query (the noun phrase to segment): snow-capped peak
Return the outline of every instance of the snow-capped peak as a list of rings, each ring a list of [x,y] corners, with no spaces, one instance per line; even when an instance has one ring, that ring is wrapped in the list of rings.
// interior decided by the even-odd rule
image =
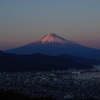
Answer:
[[[69,41],[65,39],[60,37],[61,36],[57,36],[57,35],[53,33],[50,33],[46,35],[40,39],[40,42],[45,43],[68,43],[73,41]]]

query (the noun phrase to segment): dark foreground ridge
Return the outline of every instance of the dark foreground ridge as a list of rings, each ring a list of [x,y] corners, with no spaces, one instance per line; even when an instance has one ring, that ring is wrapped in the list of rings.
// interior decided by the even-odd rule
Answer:
[[[38,98],[34,98],[21,94],[13,92],[13,90],[6,90],[6,91],[2,89],[0,89],[0,100],[56,100],[51,97],[44,97]]]
[[[38,54],[23,55],[13,54],[3,53],[1,54],[0,55],[0,72],[10,72],[25,71],[47,71],[56,70],[60,70],[75,69],[73,68],[78,69],[90,69],[94,67],[89,64],[86,64],[80,63],[68,58],[64,58],[56,56],[50,56],[37,53]]]
[[[13,90],[6,90],[6,91],[2,89],[0,89],[0,100],[57,100],[53,98],[48,96],[48,97],[34,98],[21,94],[13,92]],[[96,98],[91,98],[93,97],[85,99],[86,100],[100,100]],[[74,98],[72,99],[65,99],[68,100],[74,100]],[[77,99],[80,100],[85,100],[83,99]]]

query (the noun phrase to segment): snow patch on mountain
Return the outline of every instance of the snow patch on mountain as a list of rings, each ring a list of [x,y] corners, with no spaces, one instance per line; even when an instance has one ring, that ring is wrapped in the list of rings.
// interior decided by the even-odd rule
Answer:
[[[74,42],[66,40],[67,39],[61,38],[62,37],[55,35],[57,34],[51,33],[48,34],[41,38],[39,42],[44,43],[74,43]]]

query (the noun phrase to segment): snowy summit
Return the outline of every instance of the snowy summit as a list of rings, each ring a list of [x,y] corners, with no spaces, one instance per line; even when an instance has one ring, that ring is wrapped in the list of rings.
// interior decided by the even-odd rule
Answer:
[[[61,36],[57,36],[57,35],[53,33],[50,33],[41,38],[39,42],[44,43],[68,43],[73,41],[69,41],[65,39],[60,37]]]

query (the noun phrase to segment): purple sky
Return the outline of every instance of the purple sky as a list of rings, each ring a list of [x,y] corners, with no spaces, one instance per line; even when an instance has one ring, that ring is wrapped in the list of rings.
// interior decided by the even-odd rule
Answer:
[[[55,33],[60,36],[64,37],[66,39],[77,42],[83,45],[95,48],[99,48],[100,50],[100,0],[0,0],[0,50],[3,50],[17,47],[22,45],[27,44],[34,41],[39,39],[46,34],[51,33]]]

